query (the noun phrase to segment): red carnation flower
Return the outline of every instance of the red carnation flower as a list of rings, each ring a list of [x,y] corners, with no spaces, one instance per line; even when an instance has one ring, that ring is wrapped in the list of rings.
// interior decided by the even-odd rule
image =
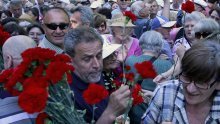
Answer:
[[[124,12],[124,16],[125,16],[132,20],[133,22],[137,20],[137,17],[130,11],[126,11]]]
[[[63,77],[65,73],[69,73],[69,71],[74,71],[74,67],[70,65],[63,62],[59,62],[60,61],[56,62],[51,62],[48,66],[47,70],[46,71],[46,75],[47,79],[52,81],[53,84],[54,82],[54,84],[61,80],[62,80]]]
[[[126,71],[128,71],[132,68],[131,67],[127,65],[128,66],[125,66]]]
[[[31,77],[27,79],[23,82],[23,90],[29,89],[29,88],[33,87],[37,87],[46,89],[49,85],[49,82],[45,79],[47,78],[41,77]]]
[[[134,73],[127,73],[126,75],[125,73],[125,78],[129,81],[134,81],[134,75],[135,77]]]
[[[0,41],[0,46],[4,46],[3,45],[5,42],[10,36],[10,34],[9,33],[4,31],[2,26],[0,26],[0,38],[1,36]]]
[[[138,84],[136,84],[133,89],[132,96],[133,100],[133,104],[134,106],[139,104],[143,102],[144,101],[142,96],[141,93],[141,86]]]
[[[145,79],[148,78],[155,78],[157,74],[151,62],[149,61],[145,61],[141,63],[137,63],[136,62],[135,67],[137,71],[140,75],[141,77]]]
[[[21,108],[26,112],[31,113],[40,112],[45,108],[48,96],[48,93],[46,89],[35,87],[31,87],[27,89],[20,94],[18,99],[18,103]]]
[[[45,62],[53,60],[56,53],[55,51],[48,49],[37,47],[35,48],[31,48],[24,51],[21,55],[24,61],[28,60],[29,61],[33,61],[35,60],[40,62],[41,63],[45,63],[43,62],[47,61]]]
[[[41,113],[37,116],[36,120],[36,124],[45,124],[44,121],[45,123],[45,119],[49,117],[44,111],[43,113]]]
[[[4,70],[0,75],[0,83],[6,83],[9,79],[13,72],[13,69],[6,69],[8,70]]]
[[[59,54],[55,56],[54,61],[58,61],[62,62],[69,63],[71,62],[71,58],[68,56],[64,54]]]
[[[86,102],[87,103],[93,105],[98,103],[104,99],[109,95],[108,91],[104,88],[106,87],[93,83],[91,83],[88,88],[89,89],[86,89],[83,93],[83,97]]]
[[[189,13],[193,12],[194,10],[195,12],[195,7],[193,2],[188,0],[184,3],[182,3],[181,9],[186,12]]]

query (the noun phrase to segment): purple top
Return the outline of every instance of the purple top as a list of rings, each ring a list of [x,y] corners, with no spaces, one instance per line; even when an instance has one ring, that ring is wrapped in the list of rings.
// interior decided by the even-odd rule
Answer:
[[[135,38],[132,38],[132,43],[128,51],[126,58],[133,55],[138,56],[140,56],[142,53],[141,49],[139,45],[139,40]],[[106,37],[108,38],[107,39],[111,42],[113,41],[113,37],[114,36],[110,35]]]

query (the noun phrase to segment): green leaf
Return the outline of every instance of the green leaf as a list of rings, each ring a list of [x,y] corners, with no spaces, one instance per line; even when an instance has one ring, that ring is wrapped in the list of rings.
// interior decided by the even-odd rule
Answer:
[[[17,82],[14,88],[18,90],[18,91],[22,91],[23,89],[23,87],[21,83],[19,82]]]

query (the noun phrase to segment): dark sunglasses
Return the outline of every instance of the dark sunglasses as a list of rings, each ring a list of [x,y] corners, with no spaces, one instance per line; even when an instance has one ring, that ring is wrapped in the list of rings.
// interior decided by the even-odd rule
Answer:
[[[69,27],[69,23],[62,23],[58,24],[53,23],[49,24],[45,24],[47,28],[52,29],[50,30],[55,30],[59,27],[60,30],[63,30],[68,28]]]
[[[210,32],[196,32],[195,34],[195,38],[200,39],[202,38],[200,37],[205,38],[211,34]]]

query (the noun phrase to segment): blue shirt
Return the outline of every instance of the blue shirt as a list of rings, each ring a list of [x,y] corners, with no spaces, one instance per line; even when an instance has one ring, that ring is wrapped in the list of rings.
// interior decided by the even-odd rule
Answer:
[[[78,76],[73,73],[73,81],[71,85],[70,83],[70,87],[73,92],[74,92],[75,106],[77,109],[82,110],[86,110],[86,115],[84,117],[87,122],[90,123],[92,119],[93,106],[86,103],[83,97],[83,92],[88,88],[89,84],[90,83],[87,83],[81,80]],[[96,122],[101,115],[107,106],[108,102],[108,98],[107,98],[103,100],[99,103],[94,105],[98,108],[95,109],[94,119]],[[103,85],[104,87],[104,82],[102,78],[101,79],[97,84]]]

